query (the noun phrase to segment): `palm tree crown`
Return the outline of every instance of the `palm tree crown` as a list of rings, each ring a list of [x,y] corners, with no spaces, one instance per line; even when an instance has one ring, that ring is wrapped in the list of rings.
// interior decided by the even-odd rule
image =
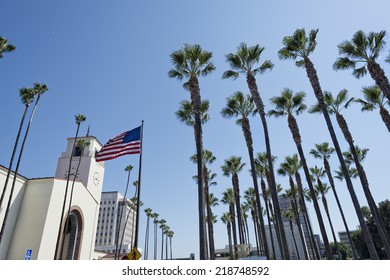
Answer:
[[[291,89],[286,88],[282,92],[280,96],[271,98],[270,101],[275,107],[275,109],[268,111],[268,115],[277,117],[281,116],[290,115],[294,113],[298,115],[304,111],[307,107],[303,102],[306,94],[303,92],[299,92],[294,94]]]
[[[260,47],[258,44],[249,48],[245,43],[241,43],[237,49],[237,51],[235,54],[231,53],[226,56],[226,60],[230,66],[234,70],[228,70],[223,73],[223,79],[232,78],[236,79],[240,73],[254,76],[259,73],[261,74],[267,70],[273,68],[273,63],[269,60],[264,61],[260,66],[255,65],[259,63],[261,54],[264,50],[264,47]]]
[[[221,113],[223,117],[229,118],[236,117],[242,117],[236,120],[237,125],[242,125],[242,120],[243,118],[247,118],[251,115],[254,115],[255,111],[255,108],[252,97],[249,95],[245,96],[241,91],[237,91],[231,96],[226,99],[226,107],[222,109]]]
[[[386,33],[385,31],[381,31],[377,33],[373,32],[366,34],[360,30],[353,35],[352,41],[344,41],[338,45],[339,53],[342,57],[337,58],[337,59],[332,67],[336,70],[353,69],[353,74],[356,78],[360,78],[367,74],[367,64],[376,60],[379,56],[381,52],[385,45],[384,36],[385,38]]]
[[[180,103],[180,107],[178,111],[175,112],[176,117],[181,121],[185,123],[188,126],[192,126],[192,128],[195,124],[195,118],[193,110],[192,102],[187,100],[182,100]],[[202,99],[200,108],[201,118],[201,123],[204,124],[210,119],[208,112],[210,106],[209,105],[209,100],[203,100]]]
[[[13,51],[17,48],[14,45],[10,44],[9,44],[7,39],[0,36],[0,58],[3,58],[3,53],[8,53]]]
[[[316,37],[319,29],[310,30],[309,36],[306,36],[306,32],[304,28],[298,29],[294,32],[292,36],[287,36],[283,38],[283,44],[286,46],[280,50],[279,50],[278,54],[280,59],[291,59],[295,60],[298,58],[303,58],[296,61],[296,66],[300,67],[304,67],[304,61],[303,59],[308,57],[315,50],[316,44]]]
[[[340,91],[339,92],[336,97],[333,97],[332,93],[331,92],[325,91],[324,92],[323,100],[327,107],[329,113],[332,114],[337,114],[341,112],[341,110],[348,107],[353,100],[354,102],[354,97],[348,98],[348,90],[344,89]],[[322,112],[320,104],[317,102],[315,105],[310,108],[309,112],[312,113],[320,113]]]
[[[200,45],[197,44],[193,45],[185,44],[181,49],[174,52],[170,55],[171,61],[175,68],[170,70],[167,75],[171,78],[176,78],[180,80],[184,78],[198,77],[199,75],[205,76],[215,70],[215,65],[211,62],[212,54],[213,53],[203,50]]]

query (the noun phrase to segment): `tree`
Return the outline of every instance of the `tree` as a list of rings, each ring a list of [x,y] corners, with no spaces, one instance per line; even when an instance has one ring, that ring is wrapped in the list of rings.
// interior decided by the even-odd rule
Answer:
[[[15,187],[17,176],[19,169],[25,145],[30,128],[41,96],[44,93],[48,90],[48,87],[44,84],[34,83],[34,85],[32,91],[37,97],[27,126],[23,140],[21,146],[19,154],[18,159],[14,173],[16,175],[14,175],[10,191],[9,199],[5,210],[3,222],[1,226],[0,235],[0,244],[4,233],[5,227],[11,205],[13,194]]]
[[[345,244],[341,242],[336,244],[332,242],[331,241],[330,245],[332,252],[333,255],[339,254],[340,252],[341,258],[342,260],[346,260],[350,258],[351,258],[351,251]]]
[[[330,214],[327,200],[325,195],[326,195],[330,188],[326,185],[328,184],[322,182],[321,179],[325,176],[326,172],[322,167],[319,168],[315,165],[314,167],[310,168],[311,173],[313,177],[313,180],[316,180],[317,184],[315,185],[315,189],[317,194],[316,199],[320,197],[319,196],[321,193],[321,198],[324,208],[330,227],[334,243],[336,244],[336,248],[338,248],[337,245],[337,241],[333,225]]]
[[[222,167],[221,165],[222,171],[224,176],[231,176],[232,180],[232,184],[234,193],[234,200],[236,208],[237,217],[237,221],[239,237],[240,244],[244,244],[244,240],[243,227],[241,211],[240,206],[241,205],[240,200],[240,194],[238,174],[243,168],[245,165],[245,163],[241,163],[241,157],[231,156],[230,158],[226,159],[225,158],[225,163]],[[232,218],[234,217],[233,215]]]
[[[162,246],[161,247],[161,260],[163,260],[164,246],[164,232],[166,225],[166,221],[165,219],[161,219],[159,222],[160,226],[159,227],[161,230],[161,238],[162,236],[161,242]]]
[[[290,229],[293,240],[294,246],[295,246],[295,250],[297,254],[297,259],[301,259],[298,248],[295,235],[294,232],[293,225],[293,221],[295,218],[295,214],[293,210],[291,209],[287,209],[289,210],[282,211],[283,217],[285,217],[289,222]]]
[[[3,58],[3,53],[7,53],[15,51],[16,47],[14,45],[10,44],[9,44],[7,39],[0,36],[0,59]]]
[[[148,259],[149,243],[149,230],[150,218],[152,218],[153,213],[151,208],[145,208],[144,211],[146,215],[147,219],[146,225],[145,236],[144,254],[144,260],[146,260]]]
[[[228,188],[224,193],[223,191],[223,196],[221,200],[222,203],[228,205],[229,208],[230,220],[233,236],[233,242],[234,254],[230,254],[232,258],[236,258],[237,254],[237,235],[235,217],[235,211],[234,207],[235,199],[234,193],[232,188]]]
[[[68,232],[69,230],[70,216],[73,197],[74,186],[77,176],[81,162],[85,147],[90,144],[90,143],[86,141],[83,139],[79,139],[77,142],[77,146],[75,147],[78,147],[80,152],[79,155],[78,163],[76,168],[72,183],[71,188],[69,203],[67,216],[65,225],[64,229],[64,233]],[[60,256],[63,256],[64,244],[64,239],[61,247],[61,251]],[[72,258],[73,260],[73,255]]]
[[[2,192],[0,200],[0,207],[3,203],[4,197],[7,189],[8,183],[12,169],[13,162],[16,151],[19,141],[20,136],[23,126],[26,115],[29,109],[32,102],[34,101],[35,93],[33,88],[21,88],[19,91],[19,95],[23,104],[25,105],[25,109],[20,123],[19,128],[14,145],[14,147],[11,155],[10,164],[9,163],[7,174]],[[17,174],[13,175],[17,177]]]
[[[328,259],[332,259],[328,240],[321,212],[318,203],[315,198],[315,191],[311,179],[305,155],[302,146],[302,141],[298,125],[294,115],[295,114],[299,115],[301,113],[308,107],[304,104],[305,92],[299,92],[294,94],[292,90],[287,88],[282,91],[280,96],[271,98],[270,101],[274,105],[275,109],[269,111],[268,115],[277,117],[282,116],[287,116],[288,124],[293,139],[296,145],[298,152],[299,156],[301,160],[307,183],[313,200],[313,203],[320,229],[325,248],[326,254]]]
[[[153,213],[152,215],[154,226],[154,260],[157,260],[157,228],[159,221],[158,219],[159,215],[158,213]]]
[[[256,81],[255,76],[273,68],[272,62],[268,60],[265,61],[258,67],[259,60],[264,48],[257,45],[249,47],[244,43],[241,43],[237,49],[236,54],[230,53],[226,56],[226,60],[231,69],[224,72],[222,78],[226,79],[231,78],[236,79],[241,74],[246,75],[247,84],[253,99],[256,109],[259,114],[262,124],[264,132],[265,141],[268,163],[268,167],[270,171],[270,179],[271,183],[270,185],[272,201],[275,208],[275,215],[279,233],[278,235],[281,240],[282,246],[282,254],[285,259],[289,259],[289,255],[287,241],[283,225],[280,207],[277,195],[276,185],[272,157],[268,128],[264,104],[261,98]]]
[[[209,186],[213,183],[209,182],[217,175],[212,173],[210,176],[210,172],[206,165],[212,164],[216,159],[212,152],[208,150],[203,150],[202,159],[202,169],[204,189],[204,193],[206,205],[207,221],[208,238],[210,255],[210,259],[213,260],[215,259],[215,253],[214,238],[213,227],[212,216],[209,198]],[[197,163],[197,155],[195,154],[189,159],[195,163]],[[193,177],[197,180],[197,175]]]
[[[226,212],[222,214],[221,220],[225,225],[226,223],[228,237],[229,251],[229,255],[230,259],[234,259],[234,256],[232,246],[231,228],[231,219],[230,212]]]
[[[250,127],[249,116],[254,115],[255,111],[255,107],[253,102],[253,98],[249,95],[245,96],[242,92],[238,91],[226,99],[226,107],[223,108],[221,112],[222,116],[228,118],[236,117],[237,118],[236,124],[240,125],[242,129],[246,143],[250,160],[251,172],[254,188],[255,190],[256,204],[258,208],[258,213],[262,213],[262,207],[259,194],[259,189],[257,179],[256,168],[255,164],[253,146],[253,142],[252,135]],[[264,220],[262,215],[260,215],[260,227],[262,234],[263,239],[265,257],[266,256],[268,260],[270,257],[268,247],[268,245],[266,241]]]
[[[324,92],[324,101],[327,107],[330,114],[334,114],[341,130],[350,148],[351,159],[355,164],[360,180],[362,186],[367,200],[370,208],[373,213],[375,219],[386,251],[390,258],[390,239],[386,235],[384,229],[384,225],[379,216],[376,204],[371,193],[369,186],[368,180],[364,169],[359,160],[355,147],[354,140],[350,131],[347,123],[341,112],[345,108],[355,99],[353,98],[348,98],[348,92],[344,89],[339,92],[335,98],[330,92]],[[311,112],[320,112],[319,104],[318,103],[312,107]]]
[[[324,97],[317,74],[315,67],[309,57],[310,54],[313,53],[317,44],[316,37],[319,29],[311,30],[307,37],[305,29],[297,29],[292,36],[288,36],[284,37],[283,42],[284,47],[279,52],[279,57],[282,59],[300,59],[296,61],[296,66],[305,68],[308,77],[314,93],[319,104],[323,115],[334,146],[340,163],[353,204],[358,217],[359,223],[363,230],[364,236],[366,241],[369,246],[373,259],[378,259],[371,237],[366,226],[360,209],[360,205],[357,196],[353,187],[351,179],[348,173],[347,167],[344,161],[339,143],[334,130],[333,125],[330,119],[328,110],[324,101]]]
[[[296,189],[293,178],[295,175],[299,166],[299,162],[297,154],[292,155],[294,156],[286,156],[285,161],[280,164],[280,168],[277,171],[278,174],[284,176],[288,176],[289,180],[290,187],[290,191],[286,190],[286,194],[291,194],[288,196],[290,199],[292,215],[291,218],[294,218],[297,226],[299,235],[301,242],[301,244],[305,244],[304,236],[299,217],[299,210],[297,198],[298,200],[304,194],[300,194],[298,189]],[[304,254],[304,258],[308,260],[309,258],[308,253],[305,247],[303,248]]]
[[[371,32],[366,35],[363,31],[359,30],[353,36],[351,41],[344,41],[338,45],[338,50],[341,57],[337,58],[332,67],[336,70],[354,69],[352,73],[356,78],[360,78],[364,76],[369,72],[371,77],[390,102],[390,84],[386,76],[384,71],[376,61],[379,57],[385,45],[384,37],[386,36],[386,32],[384,30],[379,32]]]
[[[353,244],[349,229],[345,217],[344,212],[339,199],[335,186],[330,166],[329,161],[328,161],[330,157],[334,152],[336,150],[332,147],[330,147],[328,142],[326,142],[319,144],[315,144],[316,149],[311,149],[310,154],[314,156],[312,157],[318,158],[323,160],[323,164],[333,193],[340,213],[342,218],[345,229],[347,233],[348,238],[351,245],[352,250],[352,254],[354,258],[354,259],[358,259],[358,256],[354,247]]]
[[[171,61],[174,67],[168,73],[169,78],[176,78],[180,80],[184,78],[188,79],[187,84],[191,99],[194,115],[194,128],[197,157],[198,183],[198,201],[199,223],[199,236],[200,258],[202,260],[206,259],[205,232],[204,201],[202,170],[202,153],[203,149],[202,138],[201,111],[201,98],[198,78],[200,75],[205,76],[209,74],[215,70],[215,66],[211,61],[212,53],[202,49],[200,45],[193,45],[185,44],[181,49],[173,52],[170,56]]]
[[[389,102],[382,93],[378,86],[374,86],[364,87],[363,90],[364,100],[359,98],[355,100],[355,102],[360,103],[362,107],[361,108],[362,111],[373,111],[374,109],[379,108],[379,112],[383,122],[384,122],[389,132],[390,132],[390,116],[389,111],[384,106],[388,106]]]

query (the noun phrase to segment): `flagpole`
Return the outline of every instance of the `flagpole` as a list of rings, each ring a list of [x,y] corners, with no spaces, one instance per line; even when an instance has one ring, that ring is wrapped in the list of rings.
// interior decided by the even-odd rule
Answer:
[[[137,248],[138,246],[138,241],[139,221],[139,212],[140,204],[141,184],[141,173],[142,161],[142,157],[143,137],[143,130],[144,122],[142,119],[141,129],[140,142],[140,150],[139,165],[138,184],[137,204],[136,211],[136,224],[135,233],[134,244],[134,248]]]

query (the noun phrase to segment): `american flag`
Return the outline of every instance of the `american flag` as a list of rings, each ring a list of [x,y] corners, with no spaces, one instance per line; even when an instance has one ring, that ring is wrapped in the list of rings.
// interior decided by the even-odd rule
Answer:
[[[96,158],[96,162],[109,160],[125,155],[130,154],[139,154],[141,147],[141,126],[123,133],[109,140],[97,154]]]

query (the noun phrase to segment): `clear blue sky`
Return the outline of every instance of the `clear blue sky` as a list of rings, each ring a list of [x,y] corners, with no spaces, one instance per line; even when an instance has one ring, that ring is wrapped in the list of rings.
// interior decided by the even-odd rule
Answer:
[[[335,93],[344,88],[349,89],[350,96],[361,97],[361,87],[373,84],[369,76],[357,81],[349,71],[334,72],[331,66],[338,56],[337,44],[351,37],[359,28],[366,32],[383,30],[390,31],[388,17],[390,5],[386,0],[360,1],[271,1],[177,1],[97,1],[3,0],[1,5],[0,34],[18,49],[0,60],[0,115],[2,122],[0,129],[0,164],[7,166],[23,108],[18,96],[18,88],[31,86],[35,82],[46,83],[50,89],[41,99],[26,146],[20,173],[30,178],[54,176],[58,158],[65,149],[66,139],[75,133],[74,115],[80,113],[88,117],[80,130],[83,135],[90,124],[92,134],[104,144],[108,139],[145,121],[142,185],[142,197],[144,208],[149,207],[160,214],[175,233],[173,244],[175,257],[187,257],[192,251],[198,256],[197,186],[191,177],[196,174],[196,166],[188,159],[195,151],[193,130],[178,121],[174,114],[181,100],[190,98],[179,82],[168,78],[167,73],[172,67],[169,57],[171,52],[180,48],[184,43],[199,44],[206,50],[213,52],[213,61],[217,69],[209,77],[199,78],[202,99],[209,99],[211,120],[204,126],[204,147],[212,151],[218,160],[210,167],[217,175],[218,185],[211,190],[219,199],[224,190],[231,185],[231,179],[223,176],[220,167],[225,159],[233,155],[241,155],[249,167],[247,151],[241,129],[233,120],[221,118],[220,111],[225,105],[225,99],[237,90],[248,93],[244,77],[233,81],[221,79],[222,73],[229,68],[225,61],[225,55],[236,50],[241,41],[250,45],[259,44],[265,48],[261,59],[270,59],[275,65],[273,70],[257,77],[259,89],[267,109],[271,109],[268,98],[278,95],[284,87],[307,92],[306,105],[311,106],[316,102],[304,69],[297,69],[292,61],[280,61],[277,55],[283,37],[291,34],[298,28],[319,28],[317,49],[312,56],[323,89]],[[361,147],[371,148],[364,164],[374,198],[378,201],[390,198],[388,158],[390,154],[387,148],[390,136],[381,120],[378,112],[361,113],[359,106],[355,105],[344,113],[356,142]],[[277,168],[285,156],[297,152],[286,123],[286,119],[268,119],[272,151],[278,157]],[[317,143],[330,140],[322,116],[303,113],[298,120],[306,153]],[[138,156],[127,156],[106,162],[104,189],[124,192],[126,180],[125,165],[138,166]],[[349,195],[344,184],[336,182],[351,230],[358,224]],[[255,152],[265,151],[260,119],[256,117],[251,120]],[[223,248],[227,242],[226,228],[219,220],[215,227],[216,248]],[[333,196],[329,193],[328,198],[336,230],[344,230]],[[242,191],[253,185],[247,167],[239,176]],[[390,49],[386,48],[379,62],[389,76],[390,66],[383,61]],[[353,181],[362,205],[366,205],[359,181]],[[335,122],[334,123],[343,151],[348,148]],[[143,243],[145,216],[142,211],[140,236]],[[222,204],[213,210],[219,216],[228,209]],[[312,205],[311,215],[317,234],[319,232]],[[288,188],[286,179],[277,177],[277,182]],[[333,170],[339,166],[335,157],[331,162]],[[310,165],[322,164],[308,156]],[[136,167],[131,178],[135,180],[138,172]]]

